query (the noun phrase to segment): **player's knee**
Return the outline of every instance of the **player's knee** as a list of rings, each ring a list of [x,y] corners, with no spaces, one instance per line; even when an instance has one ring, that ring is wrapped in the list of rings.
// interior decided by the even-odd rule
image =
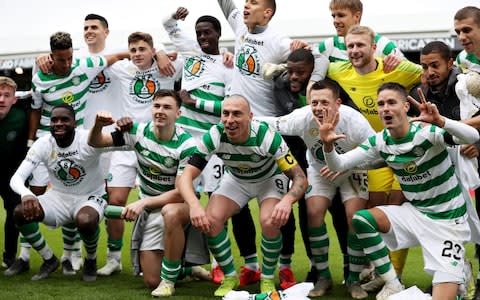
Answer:
[[[372,214],[367,210],[359,210],[353,215],[352,220],[352,225],[356,233],[363,233],[375,231],[378,231],[378,226]]]
[[[25,219],[22,204],[19,204],[15,207],[13,217],[14,215],[14,220],[17,225],[21,225],[25,224]]]
[[[162,208],[162,213],[164,221],[165,226],[180,226],[184,225],[189,218],[188,215],[188,211],[176,205],[167,205]]]
[[[98,222],[99,218],[98,214],[94,209],[90,208],[90,209],[83,208],[77,213],[76,220],[76,224],[78,229],[82,234],[89,235],[94,234],[98,225]]]

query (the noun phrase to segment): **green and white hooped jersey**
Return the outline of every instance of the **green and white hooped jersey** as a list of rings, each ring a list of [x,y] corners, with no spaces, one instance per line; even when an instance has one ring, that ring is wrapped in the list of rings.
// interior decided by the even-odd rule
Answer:
[[[160,194],[175,188],[175,183],[176,177],[181,175],[189,158],[197,149],[195,141],[190,134],[178,126],[176,126],[174,135],[170,141],[162,141],[157,139],[153,131],[153,122],[139,123],[135,122],[132,128],[129,132],[124,133],[125,143],[133,149],[137,157],[138,165],[138,175],[140,179],[140,191],[143,196],[152,196]]]
[[[199,46],[197,41],[189,37],[178,25],[177,19],[169,18],[164,23],[164,27],[176,49],[183,56],[184,60],[182,83],[182,88],[189,92],[191,97],[196,100],[195,106],[187,105],[182,105],[182,114],[177,120],[178,123],[193,135],[199,137],[208,131],[211,127],[219,122],[222,102],[229,87],[231,80],[233,70],[223,66],[223,55],[210,55],[203,52]]]
[[[250,131],[250,137],[245,143],[239,144],[234,144],[229,141],[225,133],[223,124],[218,124],[211,128],[203,137],[198,147],[198,153],[207,160],[215,153],[224,163],[226,167],[225,170],[240,180],[253,183],[260,182],[274,175],[282,173],[277,164],[277,160],[285,156],[289,151],[288,147],[279,133],[275,132],[264,122],[252,121]]]
[[[263,32],[253,34],[248,32],[247,28],[243,20],[243,13],[236,8],[230,14],[228,18],[229,23],[236,36],[234,69],[232,80],[230,95],[237,94],[244,96],[250,102],[251,110],[255,116],[276,116],[275,104],[273,100],[273,81],[263,79],[261,75],[261,67],[266,63],[280,64],[286,61],[290,52],[290,47],[291,39],[276,32],[268,25]]]
[[[139,122],[146,122],[151,119],[151,111],[153,96],[160,89],[174,89],[174,84],[181,76],[181,68],[183,65],[183,61],[178,59],[172,62],[177,72],[171,77],[167,77],[160,74],[157,64],[154,62],[148,70],[139,70],[131,61],[125,59],[117,62],[110,67],[112,80],[120,80],[119,94],[120,96],[117,100],[118,109],[117,113],[120,115],[113,117],[123,117],[128,116]]]
[[[264,117],[259,119],[266,122],[281,134],[289,136],[298,136],[302,138],[308,148],[307,155],[308,165],[318,171],[326,165],[323,153],[323,143],[320,139],[318,126],[310,106],[306,106],[295,110],[291,113],[287,115],[279,117]],[[346,134],[346,138],[337,140],[334,144],[335,150],[339,153],[344,153],[353,149],[364,141],[375,132],[363,115],[351,107],[341,104],[338,110],[340,118],[335,130],[337,134]]]
[[[463,216],[466,212],[466,204],[461,192],[461,188],[454,171],[454,167],[446,149],[444,138],[445,131],[437,126],[431,125],[422,128],[418,122],[410,125],[409,134],[398,141],[391,137],[386,128],[370,138],[357,148],[367,152],[368,157],[363,156],[362,160],[373,160],[380,157],[391,167],[399,182],[404,195],[419,211],[433,219],[453,219]]]
[[[464,50],[463,50],[457,55],[456,60],[456,64],[463,69],[468,69],[475,72],[480,73],[480,60],[476,55],[472,53],[468,53]]]
[[[43,136],[49,132],[49,128],[51,112],[54,106],[64,103],[71,105],[75,110],[77,125],[81,126],[84,122],[84,112],[89,94],[89,89],[91,81],[107,66],[107,62],[104,56],[96,56],[80,59],[75,59],[68,75],[64,76],[59,76],[52,73],[46,74],[39,71],[33,76],[32,81],[33,99],[32,108],[37,109],[42,108],[40,126],[36,136]]]
[[[348,61],[347,48],[345,42],[344,37],[336,35],[326,39],[319,43],[318,47],[318,51],[322,54],[326,56],[330,62],[343,61]],[[387,56],[392,53],[399,57],[404,57],[403,53],[402,53],[392,41],[385,37],[376,33],[375,40],[377,47],[375,51],[375,56],[379,57],[383,57]]]

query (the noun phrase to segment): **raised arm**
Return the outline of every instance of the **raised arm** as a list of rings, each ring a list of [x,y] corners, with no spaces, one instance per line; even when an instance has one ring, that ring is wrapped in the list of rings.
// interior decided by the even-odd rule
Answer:
[[[231,12],[237,8],[233,0],[218,0],[219,5],[226,19],[227,18],[230,16]]]
[[[113,136],[109,133],[103,133],[102,131],[103,127],[111,125],[115,123],[115,121],[112,116],[110,112],[99,112],[96,116],[95,122],[89,133],[88,143],[90,146],[98,148],[114,146]]]
[[[435,104],[427,101],[421,89],[417,89],[420,100],[420,102],[416,101],[413,97],[409,96],[408,97],[409,102],[417,108],[420,112],[419,116],[411,119],[411,121],[421,121],[433,124],[444,129],[454,137],[454,141],[459,144],[472,144],[478,141],[480,137],[478,131],[473,127],[463,123],[449,119],[441,115],[440,114]]]

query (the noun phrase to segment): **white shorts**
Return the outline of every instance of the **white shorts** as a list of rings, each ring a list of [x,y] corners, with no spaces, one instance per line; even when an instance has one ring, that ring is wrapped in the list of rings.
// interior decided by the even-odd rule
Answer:
[[[40,163],[33,171],[31,175],[29,180],[29,184],[30,186],[41,187],[47,186],[49,182],[49,178],[48,171],[44,163],[40,161]]]
[[[110,166],[109,170],[107,186],[110,187],[127,187],[134,188],[137,174],[137,160],[136,155],[134,151],[115,151],[111,153],[110,162]]]
[[[215,155],[213,155],[209,160],[207,164],[200,174],[198,182],[202,188],[202,192],[213,192],[218,186],[224,173],[224,165],[222,160]]]
[[[336,193],[337,187],[339,189],[343,203],[353,198],[359,198],[368,200],[368,184],[367,171],[355,171],[344,174],[340,176],[333,182],[321,176],[319,171],[311,167],[307,168],[307,176],[309,185],[306,192],[305,197],[307,199],[314,196],[322,196],[332,201],[332,200]]]
[[[105,152],[100,155],[100,166],[102,170],[103,179],[108,180],[109,176],[110,163],[111,161],[112,152]]]
[[[463,245],[470,240],[470,230],[467,221],[467,217],[461,217],[455,220],[434,220],[421,213],[411,203],[407,202],[400,206],[394,205],[382,206],[378,206],[387,216],[391,224],[391,228],[389,232],[381,235],[388,248],[391,250],[404,249],[419,245],[421,246],[425,265],[424,269],[428,273],[433,275],[437,272],[448,274],[458,279],[458,282],[463,282],[463,271],[465,250]],[[442,282],[440,278],[436,283]]]
[[[99,222],[102,220],[104,211],[107,205],[106,194],[103,187],[96,192],[90,195],[81,195],[65,194],[54,191],[52,189],[48,190],[44,195],[37,196],[45,214],[44,220],[41,222],[51,227],[56,227],[75,222],[75,217],[80,209],[87,206],[94,208],[99,215]]]
[[[139,249],[140,251],[157,250],[164,250],[164,223],[163,216],[160,209],[156,209],[149,213],[143,232],[142,242]]]
[[[261,203],[264,199],[271,198],[281,199],[288,191],[288,177],[283,174],[279,174],[261,182],[253,183],[242,181],[229,173],[225,173],[220,183],[219,187],[215,190],[213,194],[219,194],[228,198],[238,204],[240,208],[244,207],[249,201],[251,199],[256,197],[258,202]]]
[[[222,160],[216,155],[212,155],[204,169],[202,171],[199,177],[194,180],[193,184],[197,191],[198,192],[213,192],[218,186],[224,173],[224,165]],[[188,132],[195,138],[197,143],[200,143],[204,133],[196,130],[187,129],[183,128]]]

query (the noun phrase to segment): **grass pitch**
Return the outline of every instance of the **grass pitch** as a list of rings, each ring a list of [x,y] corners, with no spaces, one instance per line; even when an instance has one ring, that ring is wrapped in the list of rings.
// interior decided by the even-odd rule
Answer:
[[[122,253],[123,271],[110,277],[98,277],[96,282],[90,283],[82,282],[80,273],[74,276],[62,276],[60,268],[46,280],[35,282],[30,281],[31,276],[38,271],[41,263],[41,258],[34,250],[31,254],[31,267],[30,272],[14,277],[6,277],[0,274],[0,300],[14,299],[29,300],[50,300],[57,299],[82,300],[87,299],[102,300],[125,299],[152,299],[150,291],[144,287],[142,277],[132,277],[129,253],[130,235],[132,228],[132,223],[127,223],[124,239],[124,247]],[[326,300],[335,299],[351,299],[342,285],[342,257],[337,240],[329,216],[327,220],[328,231],[330,235],[330,265],[335,286],[332,292],[321,298]],[[419,247],[410,250],[402,280],[406,286],[416,285],[422,289],[428,287],[432,278],[423,271],[423,261]],[[187,300],[215,299],[213,293],[217,286],[211,282],[191,281],[179,281],[176,286],[176,295],[170,299]],[[301,238],[297,216],[297,228],[295,244],[295,252],[292,265],[297,281],[303,280],[308,272],[309,265]],[[62,254],[61,230],[57,229],[52,230],[42,226],[42,230],[47,241],[59,259]],[[106,235],[105,226],[102,222],[97,262],[99,268],[104,265],[106,257]],[[235,241],[232,239],[233,250],[237,271],[243,262],[239,255]],[[256,219],[258,208],[255,201],[250,201],[250,208]],[[467,257],[473,259],[475,248],[471,245],[467,245]],[[258,293],[259,285],[252,285],[245,288],[251,293]],[[5,211],[0,209],[0,224],[4,224],[5,216]],[[131,202],[138,197],[135,191],[130,194],[129,198]],[[3,249],[3,229],[0,233],[0,249]],[[257,221],[257,249],[260,242],[258,223]],[[478,265],[475,258],[474,270],[478,270]],[[375,299],[375,295],[371,294],[368,299]],[[293,211],[297,211],[296,204]]]

